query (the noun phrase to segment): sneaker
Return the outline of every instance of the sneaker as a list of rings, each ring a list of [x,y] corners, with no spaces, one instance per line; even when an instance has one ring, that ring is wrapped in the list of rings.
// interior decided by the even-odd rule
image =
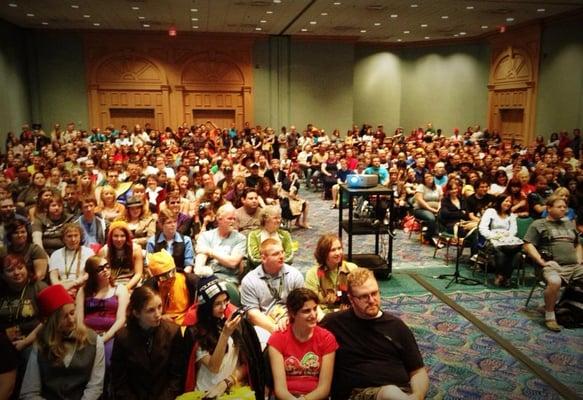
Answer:
[[[555,321],[557,320],[545,320],[545,325],[547,328],[548,329],[554,332],[560,332],[561,330],[561,326]]]
[[[434,245],[439,249],[443,248],[445,246],[439,239],[434,237],[434,238],[431,239]]]
[[[475,254],[470,257],[470,261],[474,263],[477,262],[478,258],[478,254]]]

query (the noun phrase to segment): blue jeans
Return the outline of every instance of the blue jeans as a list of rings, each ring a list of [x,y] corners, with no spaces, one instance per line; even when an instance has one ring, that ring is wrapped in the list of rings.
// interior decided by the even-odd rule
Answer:
[[[435,215],[431,212],[427,210],[423,209],[415,209],[413,213],[414,217],[421,221],[423,225],[427,227],[427,231],[426,236],[428,238],[433,238],[436,234],[436,219]]]

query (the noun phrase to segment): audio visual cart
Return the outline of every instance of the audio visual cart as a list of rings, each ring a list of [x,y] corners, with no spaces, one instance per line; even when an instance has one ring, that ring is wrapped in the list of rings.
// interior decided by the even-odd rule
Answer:
[[[390,279],[392,272],[393,234],[393,191],[385,186],[380,185],[370,188],[350,188],[345,184],[340,184],[339,196],[339,221],[338,236],[342,242],[343,230],[348,234],[348,240],[347,259],[355,263],[359,266],[371,269],[378,278]],[[389,222],[388,226],[383,223],[383,217],[373,223],[369,218],[362,220],[355,220],[353,207],[354,199],[359,196],[375,197],[376,215],[379,215],[381,198],[386,197],[389,204]],[[375,246],[374,253],[370,254],[353,254],[353,236],[360,235],[375,235]],[[383,234],[388,235],[387,254],[380,254],[380,241]],[[348,220],[343,219],[343,199],[348,199]]]

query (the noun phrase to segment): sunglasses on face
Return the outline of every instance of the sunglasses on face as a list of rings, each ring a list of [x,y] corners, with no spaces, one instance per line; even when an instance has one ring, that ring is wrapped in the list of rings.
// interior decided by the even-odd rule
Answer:
[[[173,269],[163,274],[156,276],[156,279],[160,282],[164,282],[171,279],[175,276],[175,269]]]
[[[110,266],[107,262],[106,264],[100,265],[96,270],[97,273],[99,274],[103,272],[105,270],[110,268]]]

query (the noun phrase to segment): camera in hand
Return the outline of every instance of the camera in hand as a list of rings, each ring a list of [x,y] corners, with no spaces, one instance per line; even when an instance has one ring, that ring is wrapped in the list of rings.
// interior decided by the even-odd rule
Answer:
[[[545,261],[551,261],[553,260],[553,256],[551,252],[548,250],[544,249],[539,251],[540,254],[542,259]]]
[[[244,317],[246,314],[246,313],[252,308],[248,306],[242,306],[233,312],[229,318],[229,320],[233,320],[234,319],[238,316],[240,315]]]

